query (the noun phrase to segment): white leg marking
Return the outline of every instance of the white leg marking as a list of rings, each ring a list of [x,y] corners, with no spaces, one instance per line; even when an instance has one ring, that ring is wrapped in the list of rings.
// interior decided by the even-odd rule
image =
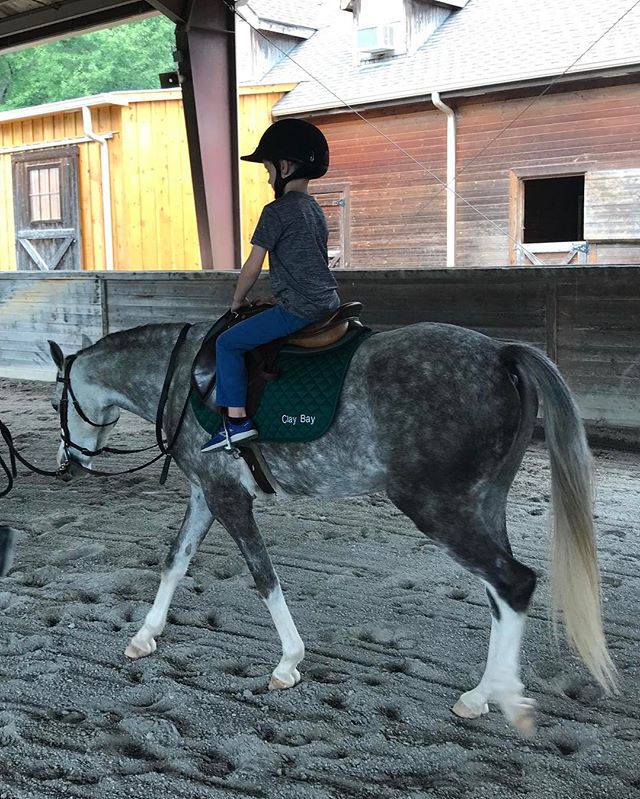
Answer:
[[[515,726],[523,735],[532,735],[535,728],[534,709],[535,701],[523,696],[523,685],[520,680],[520,666],[519,659],[521,642],[526,614],[514,612],[505,601],[500,598],[492,587],[485,583],[500,612],[500,620],[492,619],[492,631],[486,668],[479,685],[474,689],[462,695],[454,707],[454,712],[463,717],[474,718],[488,711],[488,702],[498,703],[509,722]]]
[[[179,581],[184,577],[190,562],[197,550],[198,543],[205,535],[213,520],[201,490],[197,486],[192,485],[191,499],[181,529],[179,547],[173,558],[172,567],[162,573],[160,585],[153,604],[141,628],[131,640],[125,651],[126,656],[133,659],[152,654],[156,649],[156,638],[163,631],[171,601]]]
[[[282,657],[278,665],[272,674],[269,689],[274,690],[292,687],[300,681],[300,675],[297,666],[304,657],[304,644],[299,635],[284,598],[280,585],[278,584],[265,600],[282,644]]]
[[[476,688],[461,695],[459,699],[452,709],[455,714],[463,718],[477,718],[489,712],[488,701],[490,694],[489,682],[494,669],[494,663],[496,655],[497,623],[492,615],[491,620],[491,630],[486,667],[482,679]]]
[[[130,658],[135,659],[151,654],[156,650],[157,645],[155,639],[163,631],[172,597],[179,582],[186,572],[190,559],[162,575],[160,585],[151,609],[146,616],[143,624],[139,631],[134,635],[125,651],[125,655]]]

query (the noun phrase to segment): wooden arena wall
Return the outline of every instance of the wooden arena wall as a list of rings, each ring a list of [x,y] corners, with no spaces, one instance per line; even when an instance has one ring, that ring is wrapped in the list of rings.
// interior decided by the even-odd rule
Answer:
[[[384,330],[422,321],[442,322],[467,326],[500,339],[524,341],[542,348],[554,359],[577,396],[585,419],[597,428],[618,430],[622,435],[640,440],[640,266],[565,267],[446,269],[383,269],[341,270],[336,273],[343,301],[360,299],[365,304],[364,322],[377,329]],[[66,273],[54,274],[0,273],[0,372],[1,376],[28,379],[51,379],[53,374],[46,341],[54,338],[68,354],[83,346],[83,335],[94,341],[108,333],[142,324],[169,321],[211,322],[226,310],[238,274],[233,272],[200,273]]]

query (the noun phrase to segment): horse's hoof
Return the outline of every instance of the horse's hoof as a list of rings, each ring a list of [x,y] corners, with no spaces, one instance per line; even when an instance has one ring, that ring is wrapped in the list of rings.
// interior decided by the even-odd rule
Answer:
[[[480,707],[473,708],[466,704],[462,697],[461,697],[452,708],[452,712],[460,718],[471,719],[479,718],[490,711],[487,703],[486,703]]]
[[[535,733],[536,728],[535,719],[535,700],[527,697],[520,696],[510,702],[501,704],[504,713],[509,722],[514,726],[521,736],[528,738],[532,737]]]
[[[151,638],[146,642],[136,642],[133,638],[125,650],[125,656],[131,659],[137,659],[155,653],[157,646],[155,639]]]
[[[283,680],[273,675],[271,677],[268,688],[271,691],[288,689],[299,683],[301,678],[299,671],[294,669],[291,677]]]

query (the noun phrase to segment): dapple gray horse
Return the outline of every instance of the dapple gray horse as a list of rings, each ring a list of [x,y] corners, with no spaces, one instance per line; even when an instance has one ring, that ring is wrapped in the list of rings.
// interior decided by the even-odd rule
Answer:
[[[508,720],[524,734],[534,730],[533,701],[524,696],[519,674],[519,657],[524,621],[536,582],[534,572],[513,557],[506,530],[506,497],[532,434],[540,394],[544,403],[545,429],[551,463],[554,522],[553,551],[553,608],[563,612],[567,636],[604,690],[615,689],[615,670],[608,652],[601,621],[599,577],[593,528],[590,456],[577,407],[555,365],[540,351],[522,344],[504,344],[465,328],[425,323],[375,335],[364,342],[352,360],[333,427],[321,439],[305,444],[263,444],[263,452],[284,496],[347,497],[381,491],[425,533],[486,585],[492,621],[487,667],[478,686],[460,696],[453,709],[460,716],[475,719],[488,711],[488,703],[498,703]],[[299,682],[304,649],[251,509],[258,491],[244,462],[225,453],[200,454],[203,433],[189,406],[174,451],[175,460],[191,484],[191,496],[181,528],[169,552],[154,603],[124,652],[131,659],[152,654],[164,627],[174,591],[215,518],[221,523],[239,546],[282,641],[282,657],[271,677],[270,688],[289,688]],[[78,353],[68,374],[77,405],[68,402],[68,428],[72,442],[93,452],[103,447],[122,408],[153,422],[170,354],[181,329],[177,324],[155,324],[112,334]],[[164,415],[164,433],[170,439],[182,412],[190,383],[190,366],[208,327],[197,324],[188,333]],[[57,458],[87,467],[91,468],[91,457],[61,444]],[[59,346],[50,341],[52,356],[62,376],[66,365]],[[52,401],[57,409],[61,390]]]

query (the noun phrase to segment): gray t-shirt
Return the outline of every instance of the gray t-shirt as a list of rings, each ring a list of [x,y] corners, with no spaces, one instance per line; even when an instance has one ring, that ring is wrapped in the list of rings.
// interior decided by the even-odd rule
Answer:
[[[303,192],[289,191],[282,197],[266,205],[263,210],[251,240],[252,244],[265,248],[269,253],[270,280],[273,293],[286,310],[300,317],[315,321],[335,310],[340,304],[335,279],[328,267],[327,249],[328,233],[327,223],[322,210],[314,198]]]

